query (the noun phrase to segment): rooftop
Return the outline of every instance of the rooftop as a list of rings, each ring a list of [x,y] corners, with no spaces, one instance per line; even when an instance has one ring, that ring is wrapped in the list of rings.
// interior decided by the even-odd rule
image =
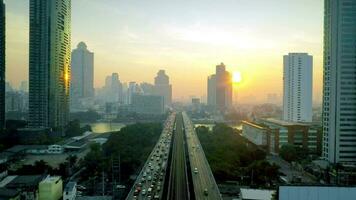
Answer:
[[[17,188],[23,186],[27,187],[31,187],[32,186],[37,187],[39,183],[43,178],[43,176],[41,175],[19,175],[21,176],[16,176],[13,180],[6,185],[6,187],[13,188]]]
[[[261,120],[271,123],[272,123],[283,126],[308,126],[308,124],[304,123],[295,122],[291,122],[283,120],[272,118],[266,118]]]
[[[245,121],[241,121],[241,123],[254,127],[260,129],[264,129],[266,128],[254,122]]]
[[[76,182],[68,182],[64,189],[64,191],[72,191],[76,186]]]
[[[276,192],[274,190],[270,190],[252,189],[247,189],[241,188],[240,190],[242,199],[259,200],[270,200],[272,199],[272,195]]]
[[[19,196],[19,191],[18,191],[14,189],[0,188],[0,200],[5,199],[9,199],[17,196],[18,194]]]

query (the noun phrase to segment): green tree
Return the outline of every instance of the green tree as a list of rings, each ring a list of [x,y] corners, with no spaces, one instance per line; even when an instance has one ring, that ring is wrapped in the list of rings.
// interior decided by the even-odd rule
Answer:
[[[294,145],[286,144],[287,145],[283,145],[280,150],[279,154],[282,158],[288,162],[292,162],[297,160],[298,156],[296,148],[295,149]]]

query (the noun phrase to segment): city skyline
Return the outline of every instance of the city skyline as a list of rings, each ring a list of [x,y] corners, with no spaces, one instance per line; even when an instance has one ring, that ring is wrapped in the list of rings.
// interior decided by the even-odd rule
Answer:
[[[257,101],[262,102],[268,93],[282,94],[282,80],[283,62],[279,57],[289,52],[307,52],[314,56],[315,62],[313,95],[316,101],[320,101],[322,84],[322,18],[323,2],[319,1],[308,2],[308,7],[301,1],[295,2],[277,1],[267,4],[261,0],[258,4],[245,1],[227,1],[223,4],[209,1],[204,4],[200,1],[181,5],[177,2],[163,3],[159,1],[151,2],[146,11],[136,1],[128,3],[107,0],[104,5],[94,1],[79,1],[73,1],[73,22],[72,49],[81,41],[85,41],[97,55],[95,61],[95,88],[99,88],[104,85],[105,75],[114,72],[119,73],[123,82],[149,82],[158,69],[165,69],[171,76],[175,100],[193,95],[200,96],[206,96],[206,77],[213,72],[212,68],[218,63],[223,62],[228,66],[227,71],[240,71],[242,75],[242,82],[238,85],[240,100],[247,96],[256,95]],[[28,58],[28,4],[23,0],[17,1],[6,1],[8,9],[7,16],[8,53],[7,66],[8,81],[15,85],[19,84],[20,80],[27,80]],[[111,9],[103,14],[95,15],[95,19],[87,15],[97,10]],[[286,9],[290,11],[288,21],[280,16],[286,13]],[[268,85],[257,82],[260,78],[268,79]],[[90,29],[90,23],[97,23],[98,28],[94,30]],[[310,16],[308,22],[300,18],[301,12],[305,16]],[[108,22],[105,17],[116,18],[115,22]],[[290,23],[294,25],[287,30],[283,27]],[[181,16],[177,14],[187,10],[186,16]],[[160,15],[149,15],[159,10]],[[189,8],[200,5],[196,11]],[[24,71],[21,75],[15,74],[19,70]],[[278,9],[281,14],[276,14],[274,9]],[[160,19],[161,14],[165,16],[166,20]],[[190,16],[193,20],[183,20]],[[265,14],[253,14],[261,11]],[[266,8],[273,5],[273,9]],[[140,73],[143,69],[147,73]]]

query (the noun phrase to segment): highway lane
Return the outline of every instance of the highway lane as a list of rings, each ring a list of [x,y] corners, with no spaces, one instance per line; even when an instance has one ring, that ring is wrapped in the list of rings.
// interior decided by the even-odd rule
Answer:
[[[188,147],[191,170],[193,182],[194,187],[195,199],[204,200],[217,200],[222,199],[219,190],[212,173],[210,167],[200,143],[193,124],[185,112],[184,111],[183,116],[186,136],[187,138],[187,143]]]
[[[162,194],[164,182],[165,175],[172,137],[173,130],[175,123],[176,113],[172,113],[167,119],[164,125],[164,128],[160,137],[139,174],[126,199],[127,200],[138,199],[142,200],[147,199],[162,199]]]
[[[187,169],[185,149],[184,135],[183,118],[181,114],[177,114],[176,121],[176,130],[174,136],[173,143],[172,156],[170,176],[167,199],[172,200],[186,200],[190,199],[189,189],[188,188]]]

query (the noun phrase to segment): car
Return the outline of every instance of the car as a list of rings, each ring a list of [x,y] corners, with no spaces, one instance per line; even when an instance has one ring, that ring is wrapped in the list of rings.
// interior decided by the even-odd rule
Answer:
[[[146,190],[144,188],[141,193],[142,195],[146,195]]]
[[[194,168],[194,173],[197,174],[198,173],[198,169],[196,168]]]
[[[207,196],[208,196],[208,189],[206,187],[204,190],[204,195]]]
[[[152,177],[150,176],[148,176],[147,180],[150,181],[152,180]]]

